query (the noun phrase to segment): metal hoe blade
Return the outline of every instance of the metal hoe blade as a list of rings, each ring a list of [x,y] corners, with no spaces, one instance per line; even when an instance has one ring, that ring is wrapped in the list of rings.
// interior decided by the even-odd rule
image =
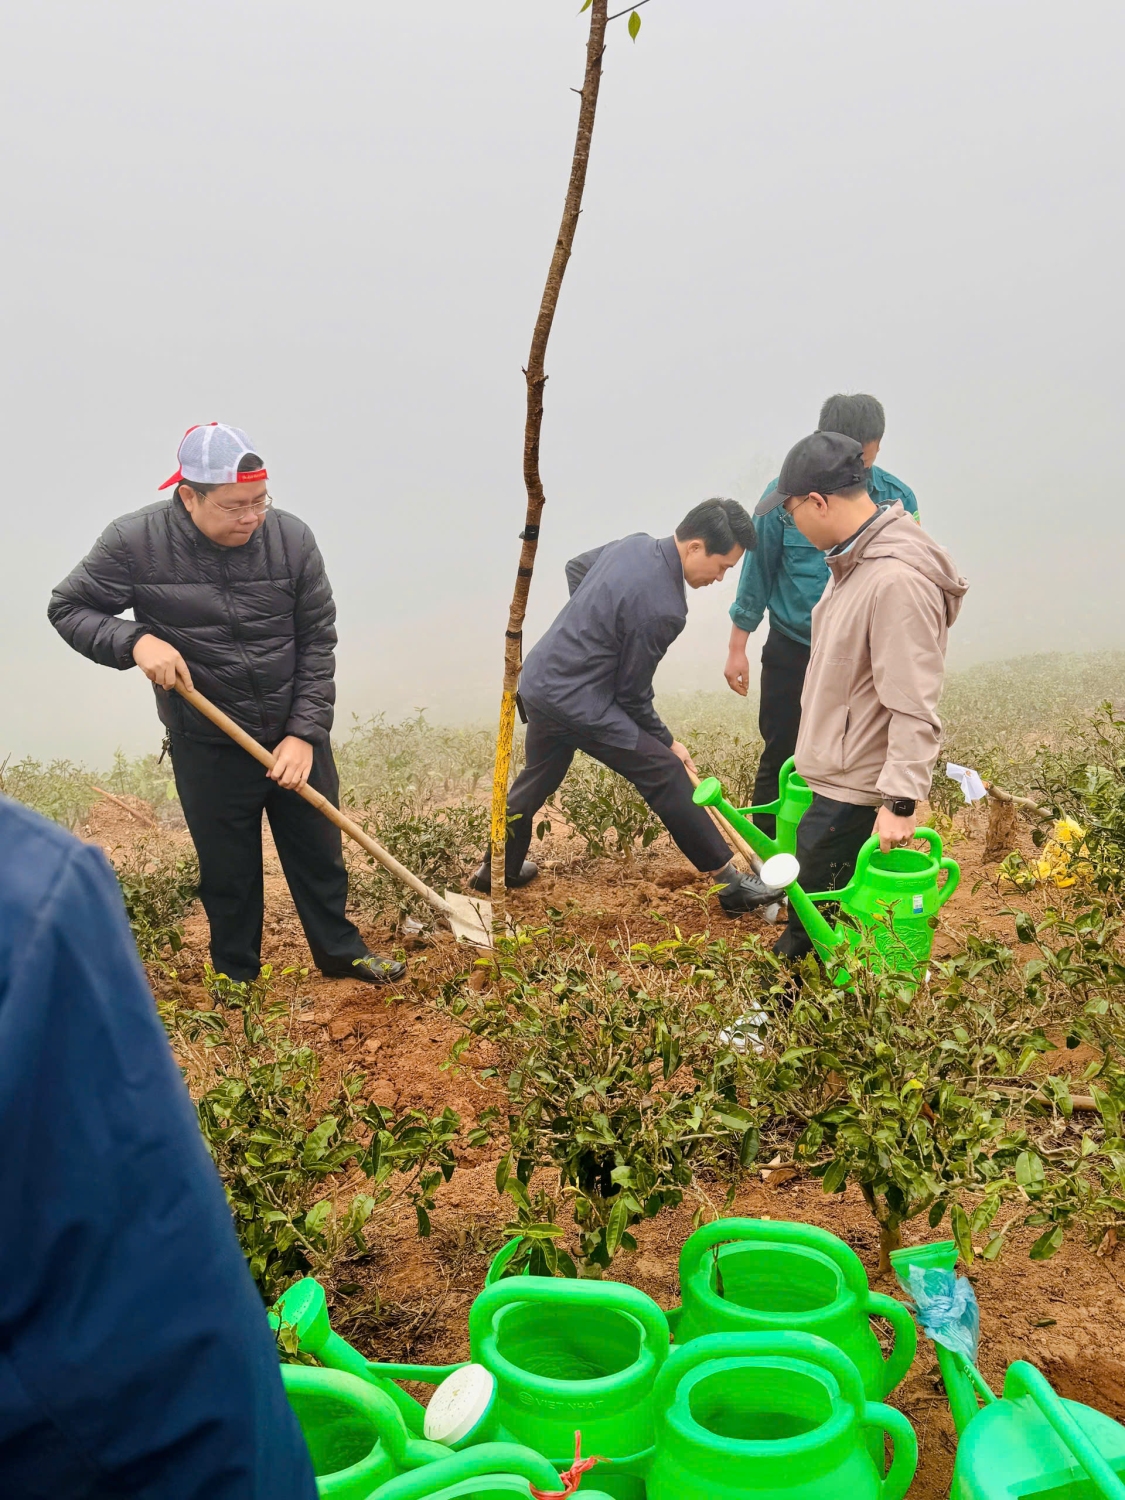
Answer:
[[[450,908],[447,918],[456,938],[483,948],[493,948],[492,919],[492,905],[487,899],[468,896],[446,889],[444,900]],[[515,932],[510,921],[507,925],[509,932]]]

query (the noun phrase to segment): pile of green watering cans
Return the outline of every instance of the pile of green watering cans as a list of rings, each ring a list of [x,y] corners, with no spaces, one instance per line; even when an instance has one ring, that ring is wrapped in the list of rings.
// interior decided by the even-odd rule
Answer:
[[[449,1368],[369,1362],[330,1329],[322,1288],[311,1278],[298,1283],[281,1298],[273,1315],[296,1332],[298,1347],[328,1367],[284,1366],[285,1384],[312,1451],[321,1496],[349,1500],[436,1500],[440,1497],[558,1496],[577,1491],[589,1500],[833,1500],[902,1500],[915,1473],[918,1446],[908,1420],[882,1402],[910,1367],[916,1345],[915,1324],[904,1305],[871,1291],[858,1257],[837,1237],[809,1225],[731,1218],[700,1229],[683,1247],[679,1266],[684,1305],[667,1313],[642,1291],[616,1282],[504,1275],[514,1244],[501,1252],[469,1314],[470,1362]],[[403,1378],[438,1385],[425,1409],[395,1383]],[[885,1357],[870,1324],[874,1316],[891,1322],[895,1344]],[[885,1472],[884,1438],[892,1439],[893,1459]]]
[[[693,794],[697,804],[716,808],[764,860],[759,878],[789,900],[830,972],[844,944],[854,949],[864,944],[870,965],[878,971],[898,973],[915,984],[924,974],[930,959],[937,914],[957,888],[961,873],[955,861],[944,855],[940,838],[933,829],[919,828],[915,836],[929,845],[929,852],[902,847],[881,853],[879,839],[873,836],[860,849],[853,878],[839,891],[808,893],[798,883],[800,868],[795,856],[797,828],[814,795],[788,761],[781,774],[779,800],[763,808],[736,809],[724,798],[721,784],[714,777],[703,780]],[[771,841],[751,820],[751,815],[777,811],[777,839]],[[846,920],[834,928],[817,908],[817,903],[836,903]]]
[[[731,1218],[693,1233],[679,1256],[683,1305],[666,1313],[644,1293],[621,1283],[506,1275],[517,1241],[501,1250],[469,1315],[470,1361],[448,1367],[370,1362],[331,1330],[321,1285],[305,1278],[283,1295],[273,1314],[324,1367],[284,1365],[284,1383],[312,1453],[320,1495],[340,1500],[496,1500],[505,1495],[560,1500],[575,1492],[594,1500],[903,1500],[915,1474],[918,1444],[907,1417],[884,1403],[911,1366],[918,1345],[914,1319],[905,1304],[871,1290],[855,1252],[828,1231],[799,1223]],[[895,1269],[935,1347],[959,1440],[950,1500],[1125,1500],[1125,1428],[1090,1407],[1059,1398],[1039,1371],[1024,1362],[1012,1364],[998,1399],[975,1368],[976,1335],[967,1349],[952,1336],[951,1306],[977,1312],[971,1288],[954,1277],[955,1245],[945,1242],[893,1253]],[[438,1387],[425,1408],[396,1383],[407,1379]],[[870,1324],[874,1317],[889,1323],[893,1342],[885,1353]]]

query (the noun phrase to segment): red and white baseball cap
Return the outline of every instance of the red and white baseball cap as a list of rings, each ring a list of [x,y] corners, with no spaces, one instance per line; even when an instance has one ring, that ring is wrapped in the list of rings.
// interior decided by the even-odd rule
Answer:
[[[243,431],[225,424],[213,423],[193,426],[187,430],[179,446],[177,471],[160,486],[161,490],[180,483],[216,485],[260,481],[268,477],[265,466],[239,473],[239,463],[248,453],[257,457],[257,450]]]

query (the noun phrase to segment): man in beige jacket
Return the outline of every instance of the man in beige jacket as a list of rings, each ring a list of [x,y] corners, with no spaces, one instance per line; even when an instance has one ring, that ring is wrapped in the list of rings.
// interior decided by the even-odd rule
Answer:
[[[927,798],[942,734],[937,708],[943,680],[947,635],[967,588],[948,554],[907,515],[900,501],[880,508],[868,493],[860,443],[839,433],[817,432],[797,443],[784,460],[777,488],[758,503],[756,516],[783,503],[799,531],[826,555],[831,579],[812,615],[811,655],[802,695],[801,725],[795,753],[796,768],[814,790],[814,801],[799,826],[797,849],[802,885],[809,890],[839,889],[851,876],[860,847],[875,830],[885,851],[914,837],[916,803]],[[775,951],[794,958],[810,950],[810,940],[793,912]]]

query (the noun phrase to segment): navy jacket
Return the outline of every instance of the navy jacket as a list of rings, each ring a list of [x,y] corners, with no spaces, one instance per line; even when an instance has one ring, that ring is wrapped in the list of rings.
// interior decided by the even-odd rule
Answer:
[[[256,738],[271,747],[288,734],[315,744],[328,742],[334,711],[335,606],[321,555],[306,523],[285,511],[271,510],[244,546],[226,548],[211,541],[196,526],[177,495],[111,522],[90,552],[54,590],[47,613],[50,621],[72,648],[102,665],[125,670],[133,665],[133,645],[146,632],[176,647],[189,665],[195,686]],[[225,735],[175,693],[155,688],[158,712],[167,729],[192,737],[227,744]],[[117,618],[131,608],[135,620]]]
[[[687,622],[687,601],[682,566],[673,536],[659,541],[641,532],[573,558],[565,567],[571,598],[528,655],[520,679],[520,695],[526,704],[568,727],[585,731],[609,746],[635,749],[641,729],[669,746],[674,738],[653,707],[653,676],[658,665]]]
[[[0,1379],[0,1495],[6,1500],[316,1500],[308,1451],[286,1401],[266,1315],[237,1244],[228,1207],[136,954],[115,877],[102,853],[0,796]]]

